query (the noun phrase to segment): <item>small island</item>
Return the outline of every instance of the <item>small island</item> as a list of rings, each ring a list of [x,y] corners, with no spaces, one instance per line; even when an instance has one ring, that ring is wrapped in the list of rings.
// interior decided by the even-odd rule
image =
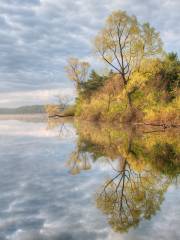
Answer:
[[[166,53],[159,33],[148,23],[142,23],[134,16],[129,15],[124,11],[119,10],[112,13],[107,19],[104,26],[99,32],[94,40],[94,51],[99,58],[106,63],[109,70],[101,74],[97,71],[91,68],[89,63],[74,57],[69,58],[65,69],[70,80],[74,82],[77,96],[74,105],[66,108],[63,100],[62,108],[50,104],[46,109],[50,117],[59,117],[74,116],[78,119],[99,122],[113,122],[142,124],[156,126],[161,126],[164,128],[180,126],[180,94],[180,62],[176,53]]]

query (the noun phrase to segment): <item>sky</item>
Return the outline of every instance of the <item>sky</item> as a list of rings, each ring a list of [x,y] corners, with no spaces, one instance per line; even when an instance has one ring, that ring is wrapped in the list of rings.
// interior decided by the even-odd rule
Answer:
[[[141,22],[148,22],[160,32],[164,45],[165,51],[176,51],[180,56],[180,13],[180,0],[82,0],[0,0],[0,107],[15,107],[25,105],[53,103],[57,101],[57,95],[71,95],[75,93],[73,84],[68,80],[64,70],[67,60],[70,56],[77,57],[84,60],[89,61],[94,69],[100,64],[93,54],[93,40],[97,33],[103,26],[106,18],[112,11],[120,9],[126,11],[131,15],[136,15]]]

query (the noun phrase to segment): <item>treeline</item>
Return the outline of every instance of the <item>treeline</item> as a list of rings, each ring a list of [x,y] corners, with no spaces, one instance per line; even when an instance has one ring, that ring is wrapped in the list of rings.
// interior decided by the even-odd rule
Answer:
[[[100,75],[93,69],[89,75],[90,64],[75,58],[69,59],[66,69],[68,76],[75,84],[77,92],[75,115],[83,119],[97,121],[142,122],[156,124],[163,124],[166,126],[177,126],[180,122],[180,99],[179,95],[180,81],[180,62],[176,53],[165,53],[159,33],[148,23],[140,24],[135,16],[129,16],[126,12],[120,11],[112,13],[108,18],[103,29],[98,34],[94,42],[94,48],[99,57],[109,65],[110,69],[109,74]]]
[[[0,114],[32,114],[45,113],[45,107],[42,105],[33,105],[31,106],[24,106],[16,108],[0,108]]]

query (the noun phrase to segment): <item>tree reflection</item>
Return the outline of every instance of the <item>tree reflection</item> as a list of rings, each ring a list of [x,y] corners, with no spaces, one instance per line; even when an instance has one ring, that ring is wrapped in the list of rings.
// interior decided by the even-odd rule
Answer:
[[[152,163],[153,167],[154,167],[164,174],[172,177],[176,177],[179,172],[180,174],[180,157],[176,149],[175,145],[165,142],[167,143],[157,143],[153,146],[152,153]]]
[[[138,225],[141,219],[150,219],[152,215],[154,215],[159,208],[163,200],[163,195],[170,183],[169,179],[164,178],[147,170],[142,173],[138,173],[133,170],[127,160],[121,159],[123,163],[123,167],[117,171],[114,177],[106,182],[103,186],[101,191],[97,195],[96,199],[97,207],[103,211],[107,215],[109,223],[115,231],[126,232],[130,227]]]
[[[66,136],[72,136],[74,133],[73,128],[71,126],[73,122],[72,123],[72,119],[68,118],[65,120],[66,119],[56,118],[50,118],[48,119],[47,130],[51,130],[56,129],[54,130],[58,131],[58,134],[60,138],[64,138]]]
[[[146,219],[150,219],[159,209],[164,198],[164,194],[170,184],[178,175],[180,171],[180,148],[178,140],[178,133],[166,132],[161,133],[157,131],[147,131],[147,134],[142,131],[133,128],[121,129],[112,128],[108,126],[86,125],[76,125],[79,137],[76,149],[72,154],[68,162],[69,169],[72,174],[77,174],[84,170],[89,170],[95,161],[106,162],[110,167],[109,178],[101,186],[96,194],[96,205],[107,217],[109,223],[115,231],[124,232],[128,231],[132,227],[137,227],[141,220]]]
[[[70,173],[74,175],[78,174],[79,173],[83,170],[90,170],[91,168],[91,161],[90,156],[87,152],[79,151],[79,149],[75,150],[77,151],[72,152],[72,153],[69,160],[67,164],[70,170]]]

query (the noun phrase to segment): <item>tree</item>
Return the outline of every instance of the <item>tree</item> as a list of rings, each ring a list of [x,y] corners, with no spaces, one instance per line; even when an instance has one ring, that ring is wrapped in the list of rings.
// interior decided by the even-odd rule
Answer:
[[[60,94],[56,96],[58,100],[59,104],[59,107],[60,111],[64,111],[70,104],[72,101],[72,97],[68,95]]]
[[[135,16],[128,16],[126,12],[122,11],[115,11],[108,17],[105,26],[99,33],[95,39],[95,49],[102,59],[106,62],[115,70],[119,73],[120,77],[123,82],[125,89],[127,85],[131,79],[133,72],[139,69],[142,61],[145,58],[149,58],[158,56],[162,51],[162,43],[158,32],[152,27],[147,23],[141,25],[137,20]],[[131,98],[131,94],[136,91],[136,87],[130,91],[127,91],[127,95],[130,107],[132,105]]]
[[[87,81],[81,83],[82,92],[83,96],[87,99],[90,99],[91,95],[96,91],[103,86],[105,81],[107,78],[107,77],[99,75],[95,70],[92,70]]]
[[[70,80],[72,80],[75,84],[78,91],[78,93],[81,89],[81,84],[87,80],[90,64],[88,62],[80,61],[79,59],[75,58],[70,58],[66,67],[65,68],[66,71]]]
[[[106,82],[106,83],[101,90],[102,94],[105,94],[107,97],[107,112],[109,112],[111,107],[111,105],[114,100],[115,103],[117,95],[122,87],[121,81],[120,83],[118,76],[116,75],[118,74],[112,74],[110,71],[109,78]]]
[[[45,110],[48,115],[48,117],[52,117],[57,116],[60,114],[60,109],[59,105],[51,104],[49,104],[45,106]]]
[[[159,82],[159,86],[160,90],[165,90],[167,97],[166,95],[167,100],[172,100],[177,94],[178,96],[178,92],[180,85],[180,62],[177,54],[172,52],[172,53],[167,54],[167,55],[165,59],[162,63],[162,66],[158,74]]]

